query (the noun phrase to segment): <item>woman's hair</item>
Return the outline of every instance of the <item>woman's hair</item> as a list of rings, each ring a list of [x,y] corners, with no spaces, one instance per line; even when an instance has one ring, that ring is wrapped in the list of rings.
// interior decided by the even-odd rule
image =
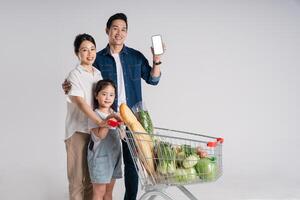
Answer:
[[[91,35],[84,33],[82,34],[77,35],[74,41],[74,50],[76,55],[79,51],[79,50],[81,43],[85,41],[89,41],[95,45],[96,48],[96,44],[94,39]]]
[[[108,86],[109,86],[109,85],[113,87],[115,91],[116,94],[117,91],[116,86],[112,80],[107,79],[103,79],[103,80],[98,81],[94,89],[94,109],[95,109],[99,108],[99,104],[96,98],[96,97],[100,91],[104,89]]]

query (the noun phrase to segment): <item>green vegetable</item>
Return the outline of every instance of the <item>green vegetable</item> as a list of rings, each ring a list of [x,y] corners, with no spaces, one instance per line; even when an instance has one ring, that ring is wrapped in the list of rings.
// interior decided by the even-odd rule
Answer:
[[[181,167],[182,165],[182,163],[186,156],[185,155],[184,151],[179,151],[176,155],[176,160],[177,166]]]
[[[187,157],[191,155],[196,155],[197,153],[196,148],[194,148],[189,145],[184,144],[183,146],[182,144],[182,149],[184,152],[186,156]]]
[[[214,180],[217,176],[217,166],[216,159],[215,157],[211,158],[207,158],[207,157],[205,158],[200,158],[198,162],[195,167],[196,170],[199,177],[205,181],[210,181]]]
[[[167,175],[168,171],[167,172],[168,166],[167,162],[159,162],[158,167],[157,165],[157,170],[160,174],[165,175]]]
[[[145,130],[150,134],[153,134],[153,124],[148,111],[143,110],[139,110],[138,113],[138,117],[139,121],[142,125]]]
[[[192,155],[198,155],[195,153],[197,153],[195,148],[194,148],[189,145],[184,144],[179,147],[177,147],[176,156],[176,163],[178,167],[183,167],[183,161],[188,157]]]
[[[195,179],[199,179],[198,175],[194,167],[186,169],[185,169],[187,176],[188,181],[191,182],[197,180]]]
[[[188,178],[187,174],[185,170],[186,169],[181,168],[177,168],[175,172],[175,180],[180,183],[183,182],[187,182]]]
[[[168,174],[172,174],[175,173],[176,169],[176,165],[174,161],[170,162],[167,164],[167,170]]]
[[[176,150],[171,147],[171,144],[164,142],[159,142],[156,147],[158,161],[157,170],[160,174],[166,175],[167,174],[171,174],[175,173],[176,169]]]
[[[198,162],[199,161],[199,157],[197,155],[193,155],[193,154],[184,159],[182,164],[184,168],[191,168],[195,166]]]
[[[193,168],[186,169],[182,168],[177,168],[175,174],[175,178],[176,182],[180,183],[187,182],[192,182],[196,180],[197,179],[198,179],[197,173],[195,169]]]

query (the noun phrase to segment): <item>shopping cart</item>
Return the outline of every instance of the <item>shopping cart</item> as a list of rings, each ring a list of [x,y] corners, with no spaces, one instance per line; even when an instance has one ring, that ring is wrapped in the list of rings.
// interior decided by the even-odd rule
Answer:
[[[222,174],[222,148],[223,138],[218,138],[200,134],[162,128],[155,128],[154,133],[149,136],[148,134],[130,131],[126,131],[126,141],[128,146],[141,182],[142,188],[145,192],[140,198],[140,200],[153,200],[154,198],[159,196],[167,200],[174,200],[165,191],[170,186],[175,186],[185,195],[192,200],[198,200],[185,186],[186,185],[216,181]],[[147,145],[152,147],[152,156],[146,156],[144,148]],[[148,136],[146,137],[141,137],[143,134]]]

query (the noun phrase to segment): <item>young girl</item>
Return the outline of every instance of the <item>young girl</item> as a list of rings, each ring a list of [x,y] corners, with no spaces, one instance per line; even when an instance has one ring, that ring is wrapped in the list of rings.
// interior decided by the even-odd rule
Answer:
[[[119,133],[117,129],[113,128],[101,128],[96,124],[89,120],[88,126],[91,131],[91,139],[88,150],[88,162],[89,170],[93,187],[93,200],[101,200],[103,199],[108,200],[112,199],[112,194],[114,185],[116,179],[122,178],[121,161],[121,146]],[[111,107],[115,99],[116,91],[116,87],[114,83],[110,80],[100,80],[97,84],[95,88],[95,112],[102,120],[106,120],[108,116],[114,113],[113,109]]]
[[[67,155],[67,169],[69,184],[69,194],[70,200],[83,200],[92,198],[92,186],[88,172],[87,159],[87,147],[90,137],[88,126],[88,118],[90,119],[99,126],[105,126],[107,123],[95,114],[92,108],[93,100],[93,88],[98,81],[102,78],[100,72],[92,66],[96,57],[96,45],[93,37],[87,34],[81,34],[76,36],[74,43],[74,48],[75,54],[78,58],[80,64],[69,73],[68,80],[72,85],[72,87],[68,93],[66,125],[66,133],[65,140]],[[109,117],[117,117],[112,115]]]

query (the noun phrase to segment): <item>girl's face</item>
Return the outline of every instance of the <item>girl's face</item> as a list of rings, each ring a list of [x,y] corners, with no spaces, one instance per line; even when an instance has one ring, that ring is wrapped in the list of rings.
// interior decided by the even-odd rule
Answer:
[[[115,90],[113,86],[109,85],[105,87],[105,88],[98,92],[98,95],[97,93],[96,98],[98,102],[100,107],[103,108],[110,108],[114,102],[115,96]]]
[[[80,61],[80,64],[84,66],[89,66],[93,64],[95,60],[96,56],[96,49],[95,45],[91,42],[87,40],[86,40],[82,42],[80,46],[79,51],[77,55]]]

